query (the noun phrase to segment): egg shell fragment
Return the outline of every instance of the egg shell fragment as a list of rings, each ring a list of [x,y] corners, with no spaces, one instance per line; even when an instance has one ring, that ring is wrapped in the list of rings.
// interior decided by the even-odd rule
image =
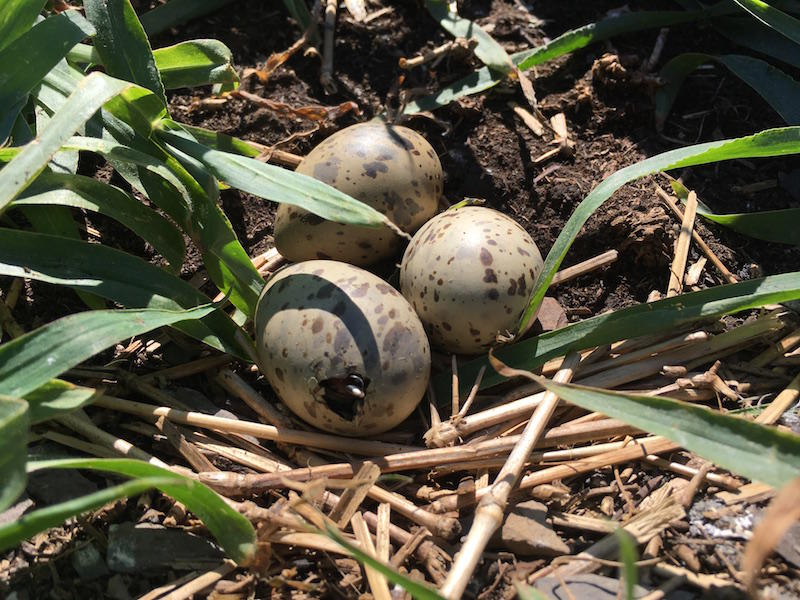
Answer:
[[[422,136],[410,129],[400,126],[390,126],[378,120],[348,127],[330,136],[313,149],[295,170],[299,173],[313,177],[361,201],[384,214],[403,231],[411,234],[436,213],[442,190],[442,168],[434,149]],[[293,262],[316,259],[331,259],[364,266],[395,255],[399,251],[400,237],[386,226],[368,227],[342,224],[327,220],[295,206],[282,204],[278,207],[274,228],[275,243],[279,252]]]
[[[315,260],[292,265],[279,271],[268,282],[259,299],[255,317],[257,348],[260,369],[283,402],[299,417],[322,430],[348,436],[374,435],[392,429],[408,417],[414,410],[426,391],[430,372],[430,347],[421,322],[407,301],[391,286],[376,276],[352,265],[333,261]],[[334,394],[349,378],[360,378],[366,385],[363,401],[346,402],[343,411]]]
[[[535,282],[544,265],[541,254],[528,233],[511,218],[495,210],[483,207],[468,206],[441,213],[428,222],[415,234],[403,257],[400,274],[400,290],[418,313],[429,335],[432,346],[451,353],[472,354],[486,351],[496,344],[497,336],[514,331],[527,304]]]

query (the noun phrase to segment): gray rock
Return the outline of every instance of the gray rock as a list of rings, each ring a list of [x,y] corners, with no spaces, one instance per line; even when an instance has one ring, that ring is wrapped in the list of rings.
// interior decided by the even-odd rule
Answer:
[[[30,509],[34,506],[34,502],[29,498],[27,494],[23,494],[23,496],[16,501],[13,505],[6,510],[0,513],[0,525],[4,525],[17,520]]]
[[[625,595],[623,583],[619,580],[594,574],[567,575],[561,580],[556,577],[545,577],[536,581],[533,586],[539,591],[552,600],[568,600],[572,598],[583,600],[614,600]],[[637,584],[634,588],[633,598],[640,598],[648,594],[648,590]]]
[[[48,469],[49,470],[37,471],[29,474],[26,489],[30,496],[46,505],[52,505],[92,493],[97,491],[97,485],[76,470]]]
[[[108,569],[102,556],[93,544],[88,544],[77,549],[71,556],[71,564],[82,580],[91,580],[108,574]]]
[[[224,555],[222,551],[209,540],[178,529],[169,529],[158,526],[146,525],[136,525],[131,522],[111,526],[109,532],[107,559],[108,567],[114,572],[133,573],[142,570],[166,567],[178,570],[217,566]]]
[[[796,567],[800,567],[800,523],[795,523],[787,532],[783,537],[775,550],[782,558]]]
[[[514,505],[507,514],[498,536],[495,537],[495,544],[508,550],[519,556],[529,557],[534,556],[549,557],[567,554],[571,551],[563,540],[558,536],[546,522],[547,510],[545,505],[534,500],[528,500]]]

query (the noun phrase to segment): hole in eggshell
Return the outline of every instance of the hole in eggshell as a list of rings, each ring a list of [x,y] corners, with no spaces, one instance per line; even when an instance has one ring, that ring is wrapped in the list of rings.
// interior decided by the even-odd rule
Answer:
[[[354,420],[357,414],[362,412],[370,380],[358,373],[351,373],[341,378],[331,378],[321,381],[322,397],[329,409],[342,418],[348,421]]]

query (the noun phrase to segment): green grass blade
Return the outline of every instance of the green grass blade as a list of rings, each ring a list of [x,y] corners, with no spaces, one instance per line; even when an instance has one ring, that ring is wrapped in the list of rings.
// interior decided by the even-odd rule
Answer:
[[[550,598],[532,586],[517,581],[514,583],[519,600],[551,600]]]
[[[793,17],[779,10],[760,0],[734,0],[739,6],[763,23],[778,32],[792,41],[796,44],[800,44],[800,20]]]
[[[194,0],[170,0],[145,13],[141,17],[141,23],[147,35],[152,36],[163,32],[172,27],[216,11],[235,0],[205,0],[201,2]]]
[[[619,547],[619,559],[623,564],[622,570],[625,589],[625,596],[626,600],[635,600],[634,592],[638,577],[636,564],[638,557],[635,540],[632,535],[622,528],[618,528],[613,532],[617,539]]]
[[[209,298],[181,279],[135,256],[103,245],[16,230],[0,230],[0,274],[28,278],[91,292],[130,308],[148,308],[166,311],[178,311],[208,304]],[[174,327],[214,348],[248,360],[248,354],[237,340],[238,328],[223,311],[215,311],[202,319],[175,323]]]
[[[158,135],[176,149],[200,161],[220,179],[233,187],[266,199],[298,206],[329,220],[344,223],[375,227],[385,225],[397,229],[383,214],[361,202],[313,178],[242,156],[214,150],[173,131],[161,129]]]
[[[444,29],[457,38],[475,39],[477,43],[473,53],[490,69],[502,74],[507,74],[513,70],[514,66],[509,56],[501,45],[476,23],[451,12],[444,0],[426,0],[425,5],[428,11],[440,25]]]
[[[150,489],[159,487],[164,484],[169,484],[171,479],[163,477],[157,477],[133,480],[67,501],[30,512],[17,519],[0,526],[0,551],[5,551],[14,547],[23,541],[43,531],[60,525],[65,521],[70,518],[101,507],[117,499],[135,496]]]
[[[201,86],[209,84],[238,84],[238,76],[233,66],[233,59],[230,51],[221,41],[208,39],[201,39],[183,42],[167,47],[154,50],[153,55],[162,80],[166,89]]]
[[[1,50],[31,28],[43,8],[45,4],[46,0],[5,0],[0,6],[0,50]]]
[[[546,258],[542,272],[537,280],[529,305],[522,317],[519,328],[522,332],[536,312],[561,262],[586,221],[612,194],[625,184],[645,176],[668,170],[740,158],[751,158],[788,155],[800,152],[800,126],[767,130],[751,136],[695,145],[666,152],[619,170],[600,183],[579,205],[566,223]]]
[[[12,126],[28,95],[47,73],[66,55],[69,50],[84,38],[94,34],[94,28],[77,11],[71,10],[50,17],[37,24],[0,50],[0,95],[0,115],[0,143],[7,138]],[[0,45],[7,41],[0,34]],[[25,15],[20,15],[24,22]]]
[[[716,287],[640,305],[593,317],[538,336],[496,349],[494,355],[508,365],[518,369],[534,370],[551,359],[575,350],[580,350],[626,339],[669,331],[690,323],[767,305],[800,299],[800,271]],[[505,379],[491,369],[486,358],[482,357],[459,366],[461,392],[467,394],[481,366],[488,368],[481,389],[502,383]],[[439,375],[433,380],[437,397],[449,397],[450,375]]]
[[[9,507],[24,491],[26,483],[26,451],[29,422],[28,404],[15,398],[0,395],[0,482],[0,513]]]
[[[762,60],[742,55],[731,55],[715,56],[699,53],[686,53],[672,59],[661,69],[660,76],[666,83],[657,89],[655,97],[655,116],[657,129],[661,131],[686,76],[701,65],[712,62],[717,63],[727,68],[730,72],[753,88],[781,117],[789,125],[800,125],[800,103],[796,102],[800,95],[800,83],[779,69]]]
[[[344,538],[339,532],[329,526],[324,533],[330,538],[343,547],[360,562],[373,568],[385,577],[389,581],[401,587],[406,591],[416,600],[445,600],[442,596],[434,589],[425,584],[413,580],[403,575],[391,567],[367,554]]]
[[[253,158],[260,154],[259,150],[246,141],[223,133],[199,127],[182,124],[183,128],[197,141],[201,144],[219,151],[236,154]]]
[[[537,381],[563,399],[590,411],[598,411],[650,433],[662,436],[714,463],[737,474],[778,488],[800,474],[800,436],[756,423],[743,418],[722,414],[704,407],[667,398],[609,391],[569,384],[559,384],[534,375]]]
[[[716,30],[733,42],[784,62],[796,68],[800,68],[800,45],[794,43],[771,28],[753,20],[748,17],[726,17],[715,20],[714,25]]]
[[[13,206],[67,206],[96,212],[112,218],[124,225],[147,242],[169,262],[174,272],[179,272],[183,262],[185,251],[183,235],[172,223],[119,188],[85,176],[50,173],[43,173],[14,201]]]
[[[135,83],[149,90],[166,106],[165,93],[147,36],[129,0],[84,0],[83,4],[88,20],[94,25],[97,32],[94,41],[94,46],[101,59],[107,73],[114,77]]]
[[[47,468],[90,469],[137,478],[156,478],[166,480],[156,486],[166,494],[184,504],[193,513],[200,518],[228,555],[239,564],[247,564],[253,557],[255,550],[255,532],[251,524],[245,517],[229,506],[220,496],[205,485],[156,466],[144,462],[128,459],[65,459],[57,460],[30,462],[28,472]]]
[[[40,133],[35,143],[28,143],[16,157],[0,171],[0,215],[10,203],[46,167],[48,162],[70,136],[80,127],[108,100],[132,84],[112,79],[100,73],[93,73],[82,81],[60,109],[53,117],[45,131]]]
[[[96,389],[79,386],[59,379],[53,379],[35,389],[24,396],[29,406],[31,424],[37,424],[71,412],[93,402],[102,393]]]
[[[87,311],[63,317],[0,346],[0,394],[15,397],[24,396],[64,372],[116,343],[161,327],[185,320],[200,319],[215,310],[214,306],[209,305],[183,311],[169,311],[156,309]]]

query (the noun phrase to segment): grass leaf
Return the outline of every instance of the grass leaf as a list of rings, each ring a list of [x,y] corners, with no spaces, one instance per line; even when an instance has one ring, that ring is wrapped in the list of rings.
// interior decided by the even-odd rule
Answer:
[[[796,44],[800,44],[800,20],[793,17],[779,10],[760,0],[734,0],[738,5],[766,25],[780,33],[792,41]]]
[[[99,390],[80,386],[58,379],[53,379],[23,396],[29,407],[31,424],[37,424],[76,410],[90,403],[100,394]]]
[[[140,20],[146,34],[151,37],[163,32],[172,27],[216,11],[235,0],[205,0],[201,2],[194,0],[171,0],[159,5],[142,15]]]
[[[771,304],[800,299],[800,272],[796,272],[721,286],[635,306],[590,318],[538,336],[496,349],[493,355],[513,368],[534,370],[551,359],[575,350],[580,350],[621,340],[668,331],[686,324]],[[482,390],[506,380],[491,369],[485,356],[459,366],[461,393],[467,394],[481,367],[485,366],[487,371],[481,385]],[[437,397],[449,397],[450,375],[439,375],[433,380]]]
[[[635,600],[634,592],[637,581],[637,567],[636,563],[638,559],[635,538],[623,528],[619,528],[614,531],[614,534],[617,539],[619,547],[619,558],[623,565],[622,569],[626,600]]]
[[[667,438],[702,457],[734,473],[778,488],[800,474],[800,436],[738,417],[726,415],[710,409],[664,397],[648,396],[590,388],[571,384],[559,384],[535,375],[534,379],[564,400],[590,411],[596,411],[634,426],[644,431]]]
[[[514,66],[509,56],[501,45],[477,24],[450,11],[445,0],[426,0],[425,5],[428,11],[439,24],[443,28],[456,38],[474,39],[478,42],[473,53],[490,69],[504,75],[512,71]]]
[[[95,27],[97,32],[94,41],[94,46],[101,59],[107,73],[114,77],[135,83],[149,90],[166,106],[166,99],[164,89],[152,52],[148,38],[129,0],[84,0],[83,3],[87,18]]]
[[[208,304],[209,298],[181,279],[133,255],[99,244],[22,231],[3,229],[0,238],[0,275],[17,276],[66,286],[74,289],[88,291],[131,308],[148,308],[166,311],[178,311]],[[215,311],[200,320],[172,323],[175,328],[219,350],[230,353],[248,361],[248,354],[237,341],[238,328],[223,311]]]
[[[0,487],[0,513],[9,507],[24,491],[26,483],[26,448],[28,435],[29,419],[28,404],[16,398],[0,395],[0,479],[2,483]]]
[[[0,348],[0,394],[15,397],[24,396],[64,372],[116,343],[166,325],[185,320],[202,318],[216,309],[208,305],[184,311],[169,311],[156,309],[87,311],[63,317],[22,336],[6,342]]]
[[[100,73],[92,73],[83,80],[69,97],[59,111],[55,113],[46,130],[40,133],[36,141],[25,145],[17,156],[0,171],[0,215],[17,195],[28,186],[47,165],[49,161],[71,135],[80,127],[108,100],[121,92],[132,84],[110,78]]]
[[[567,222],[547,255],[542,272],[536,282],[529,305],[522,317],[518,330],[523,331],[536,312],[556,272],[572,243],[589,217],[616,191],[625,184],[645,176],[662,171],[740,158],[749,158],[790,155],[800,152],[800,126],[767,130],[751,136],[705,143],[669,151],[631,165],[616,172],[598,184],[577,207]]]
[[[75,10],[69,10],[45,19],[12,41],[6,39],[0,34],[0,45],[6,45],[0,52],[0,65],[3,65],[0,74],[0,112],[0,143],[7,138],[17,116],[24,105],[29,93],[41,80],[67,53],[75,45],[86,37],[94,34],[93,26]],[[10,15],[5,12],[10,9],[25,10],[15,1],[8,6],[4,6],[0,15],[12,19],[21,18],[20,22],[6,22],[9,28],[19,27],[27,18],[24,14]],[[0,202],[0,212],[3,206]]]
[[[187,478],[165,469],[140,461],[128,459],[60,459],[56,460],[31,461],[28,468],[29,472],[52,468],[75,469],[89,469],[137,478],[132,481],[149,480],[154,483],[149,486],[157,488],[174,499],[182,503],[193,513],[200,518],[228,555],[239,564],[246,565],[253,557],[255,550],[255,532],[251,524],[245,517],[229,506],[218,494],[199,482]]]
[[[66,206],[93,211],[115,219],[145,240],[169,262],[174,272],[179,272],[183,262],[185,251],[183,235],[172,223],[119,188],[86,176],[49,173],[42,173],[13,204],[13,206]]]
[[[0,6],[0,51],[25,32],[29,30],[44,7],[46,0],[5,0]]]
[[[747,16],[740,17],[726,17],[714,20],[714,28],[734,43],[750,48],[767,56],[771,56],[796,68],[800,68],[800,45],[793,42],[771,28],[759,22],[755,22]]]
[[[796,100],[800,95],[800,83],[779,69],[762,60],[742,55],[731,55],[715,56],[699,53],[685,53],[672,59],[661,69],[660,76],[667,83],[657,89],[655,97],[655,116],[657,129],[661,131],[686,76],[701,65],[712,62],[725,66],[730,72],[753,88],[781,117],[789,125],[800,125],[800,105]]]
[[[233,66],[232,52],[220,41],[211,39],[198,39],[179,43],[172,46],[157,49],[153,53],[155,61],[165,88],[170,89],[200,86],[217,83],[222,84],[233,84],[238,83],[238,76]]]

